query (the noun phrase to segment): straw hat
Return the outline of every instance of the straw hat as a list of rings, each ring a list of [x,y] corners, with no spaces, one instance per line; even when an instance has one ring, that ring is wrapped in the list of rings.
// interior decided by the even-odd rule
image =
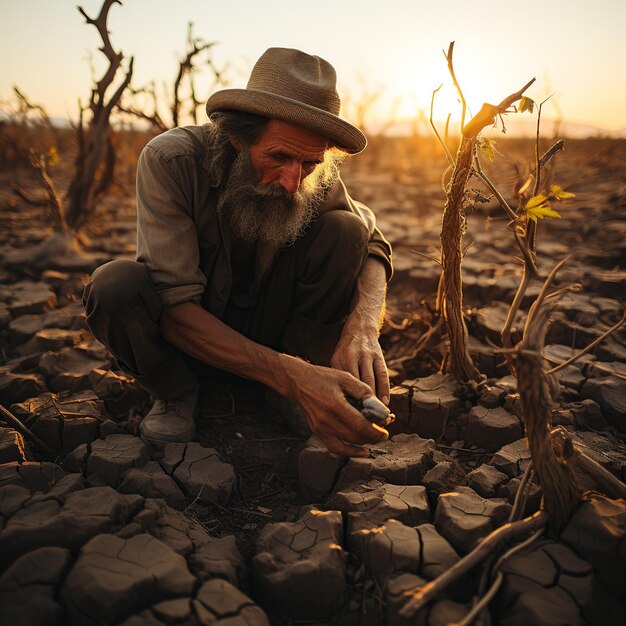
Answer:
[[[303,127],[331,140],[338,147],[351,154],[359,153],[366,147],[367,141],[363,133],[353,125],[338,117],[341,102],[336,90],[336,72],[330,64],[320,57],[309,55],[296,49],[278,48],[269,48],[259,59],[252,70],[246,89],[225,89],[212,94],[205,105],[208,116],[217,111],[238,110],[288,122]]]

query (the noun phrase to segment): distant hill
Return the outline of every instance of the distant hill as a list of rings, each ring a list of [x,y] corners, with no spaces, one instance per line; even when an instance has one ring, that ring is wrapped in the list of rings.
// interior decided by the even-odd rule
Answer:
[[[626,139],[626,127],[616,130],[607,129],[587,124],[572,122],[562,122],[558,124],[555,120],[542,117],[541,134],[545,136],[555,136],[557,133],[559,137],[578,139],[593,137],[604,137],[614,139]],[[536,130],[536,118],[526,117],[519,115],[512,114],[505,117],[506,135],[512,137],[534,137]],[[386,134],[390,136],[405,136],[410,135],[414,132],[415,122],[411,120],[400,120],[389,128]],[[417,125],[417,133],[422,134],[431,134],[432,130],[428,122],[420,121]],[[378,123],[371,123],[367,129],[368,134],[375,135],[388,124]],[[501,125],[496,128],[486,130],[485,134],[489,136],[496,136],[501,135]],[[442,121],[437,127],[443,130]]]

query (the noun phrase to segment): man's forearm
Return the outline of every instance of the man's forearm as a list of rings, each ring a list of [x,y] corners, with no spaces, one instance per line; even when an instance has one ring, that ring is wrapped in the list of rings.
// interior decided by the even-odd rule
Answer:
[[[160,323],[161,331],[166,340],[187,354],[208,364],[246,378],[260,382],[284,395],[291,395],[288,388],[292,369],[298,365],[295,358],[282,354],[252,341],[233,329],[199,306],[189,301],[166,309],[162,315]]]
[[[355,289],[352,309],[346,322],[348,329],[352,328],[356,332],[379,333],[384,320],[385,303],[387,286],[386,279],[386,271],[383,262],[375,257],[369,256],[360,272]]]

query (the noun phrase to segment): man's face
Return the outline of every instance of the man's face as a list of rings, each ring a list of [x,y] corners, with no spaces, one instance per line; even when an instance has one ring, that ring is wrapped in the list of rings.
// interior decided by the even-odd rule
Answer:
[[[337,179],[340,156],[327,150],[327,140],[302,128],[282,122],[271,120],[257,141],[248,147],[235,140],[230,141],[239,152],[230,169],[227,183],[221,194],[218,204],[218,213],[229,220],[233,235],[247,241],[265,241],[278,248],[289,245],[304,233],[317,214],[317,209]]]
[[[276,120],[271,120],[260,137],[249,148],[250,159],[253,168],[258,178],[257,182],[263,185],[279,185],[291,195],[298,191],[303,180],[315,170],[316,166],[323,162],[325,152],[328,147],[328,140],[310,131],[289,123]]]

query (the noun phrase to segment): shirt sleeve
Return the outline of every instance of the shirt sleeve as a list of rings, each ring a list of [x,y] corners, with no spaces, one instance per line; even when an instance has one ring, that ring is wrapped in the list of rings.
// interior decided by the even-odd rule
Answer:
[[[147,267],[164,307],[168,307],[188,301],[199,302],[206,286],[206,278],[199,268],[200,257],[197,231],[192,216],[192,199],[185,196],[181,182],[181,178],[172,161],[166,161],[155,147],[147,144],[140,156],[137,169],[137,261],[144,263]]]
[[[370,236],[368,247],[368,254],[380,259],[383,263],[386,271],[387,281],[391,279],[393,272],[392,249],[390,244],[376,224],[376,217],[372,210],[364,204],[352,198],[348,192],[343,180],[340,177],[335,185],[330,192],[328,197],[320,208],[320,213],[330,210],[337,209],[349,210],[358,215],[363,221],[368,229]]]

